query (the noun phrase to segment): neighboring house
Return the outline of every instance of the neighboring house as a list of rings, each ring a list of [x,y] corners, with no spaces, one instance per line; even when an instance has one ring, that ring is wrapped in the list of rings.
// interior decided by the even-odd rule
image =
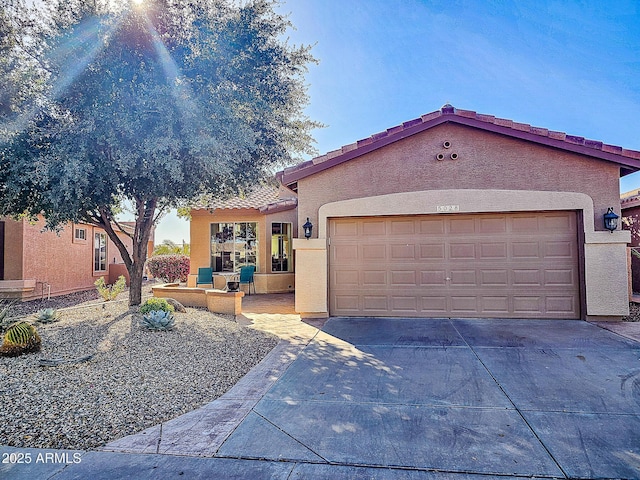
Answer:
[[[629,191],[620,195],[622,218],[622,224],[624,229],[630,231],[631,235],[630,247],[640,247],[640,190]],[[640,259],[633,254],[631,261],[632,292],[640,292]],[[640,248],[633,248],[636,252],[640,253]]]
[[[296,258],[296,309],[303,317],[356,316],[607,319],[628,315],[627,258],[626,246],[630,239],[629,231],[605,231],[603,216],[611,206],[620,215],[619,178],[640,169],[640,152],[445,105],[441,109],[278,173],[281,183],[297,193],[299,235],[293,241]],[[314,228],[310,239],[304,239],[302,225],[309,218]]]
[[[247,265],[256,267],[254,282],[257,293],[290,292],[294,290],[294,267],[292,245],[292,240],[297,234],[297,218],[296,209],[297,201],[295,193],[283,187],[273,186],[260,186],[243,197],[234,197],[228,200],[212,200],[207,204],[191,210],[190,235],[190,257],[191,271],[189,286],[195,286],[195,278],[200,267],[211,267],[215,273],[227,273],[239,271],[240,267]],[[215,287],[224,287],[224,276],[217,275]]]
[[[61,295],[95,288],[93,283],[100,277],[104,277],[108,283],[112,283],[121,274],[128,276],[119,251],[102,229],[86,224],[75,224],[67,226],[60,232],[43,231],[45,221],[41,219],[34,223],[24,220],[17,221],[7,218],[0,218],[0,298],[15,298],[23,300]],[[133,241],[127,236],[121,233],[122,240],[130,249]]]

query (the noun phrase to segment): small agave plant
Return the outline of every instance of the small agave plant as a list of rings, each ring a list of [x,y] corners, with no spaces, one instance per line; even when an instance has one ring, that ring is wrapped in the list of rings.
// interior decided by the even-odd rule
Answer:
[[[155,311],[151,311],[143,315],[143,317],[140,323],[141,326],[150,330],[163,331],[173,330],[175,322],[174,315],[170,312],[159,310]]]
[[[36,321],[42,324],[55,322],[59,319],[59,315],[56,309],[52,308],[45,308],[38,311],[35,315]]]

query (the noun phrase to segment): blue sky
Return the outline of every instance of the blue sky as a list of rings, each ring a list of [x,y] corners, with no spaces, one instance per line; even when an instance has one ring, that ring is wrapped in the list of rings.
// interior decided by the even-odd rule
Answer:
[[[640,151],[640,1],[513,1],[341,0],[288,0],[280,9],[288,13],[297,30],[290,32],[290,41],[295,44],[315,44],[313,51],[320,64],[310,66],[307,77],[310,99],[307,115],[328,126],[314,133],[320,155],[436,109],[449,102],[457,108],[473,110]],[[189,241],[188,225],[170,216],[157,228],[156,240]],[[620,181],[622,192],[640,187],[639,172]]]

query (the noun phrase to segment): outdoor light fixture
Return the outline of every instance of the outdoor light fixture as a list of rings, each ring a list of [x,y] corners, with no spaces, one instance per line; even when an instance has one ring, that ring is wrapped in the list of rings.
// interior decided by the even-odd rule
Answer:
[[[619,216],[613,211],[613,207],[609,207],[607,212],[604,216],[604,224],[605,228],[609,230],[612,233],[617,228],[618,220]]]
[[[304,233],[305,238],[308,239],[311,237],[313,225],[312,224],[310,221],[309,217],[307,217],[307,220],[305,224],[303,225]]]

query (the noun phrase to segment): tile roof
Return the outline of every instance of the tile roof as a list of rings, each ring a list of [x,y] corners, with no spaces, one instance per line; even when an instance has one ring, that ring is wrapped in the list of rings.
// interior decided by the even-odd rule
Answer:
[[[297,206],[297,199],[295,193],[289,191],[283,190],[277,186],[267,185],[258,186],[246,194],[232,197],[225,199],[209,198],[194,207],[196,209],[205,209],[213,211],[219,209],[253,209],[258,210],[262,213],[274,213],[278,211],[288,210]]]
[[[640,190],[636,189],[625,193],[620,194],[621,202],[621,209],[623,210],[634,207],[640,206]]]
[[[441,109],[395,126],[366,138],[292,167],[287,168],[277,174],[277,178],[285,185],[295,188],[297,180],[334,166],[428,129],[446,122],[451,122],[470,126],[493,132],[518,138],[620,164],[624,175],[640,170],[640,151],[631,150],[578,136],[568,134],[496,117],[492,115],[480,114],[474,111],[458,109],[446,103]]]

